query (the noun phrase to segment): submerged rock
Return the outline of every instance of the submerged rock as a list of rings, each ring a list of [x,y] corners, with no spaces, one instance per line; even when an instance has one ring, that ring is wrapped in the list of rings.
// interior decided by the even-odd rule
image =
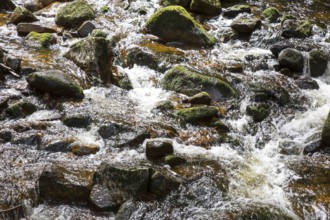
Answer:
[[[206,122],[211,119],[218,116],[218,109],[214,107],[206,106],[204,107],[195,107],[179,110],[177,113],[177,115],[181,117],[186,123],[197,124]]]
[[[26,79],[31,87],[54,96],[67,97],[65,98],[84,99],[83,89],[79,85],[63,72],[58,70],[48,70],[50,71],[39,72],[35,72],[28,75]]]
[[[319,89],[319,86],[317,82],[311,78],[309,77],[303,77],[305,78],[300,78],[296,80],[296,84],[297,84],[299,88],[308,90]]]
[[[238,14],[245,13],[249,13],[249,14],[251,13],[251,9],[249,5],[241,4],[243,5],[239,4],[241,5],[235,5],[228,8],[224,11],[224,16],[231,18],[233,18],[237,16]]]
[[[254,122],[260,122],[264,120],[270,114],[270,110],[268,105],[263,103],[262,104],[252,105],[247,106],[246,110],[246,114],[250,116],[252,116]]]
[[[113,81],[113,77],[111,69],[112,68],[113,56],[112,49],[109,42],[105,38],[97,37],[88,37],[74,44],[70,47],[69,51],[64,54],[64,57],[72,61],[79,67],[85,71],[88,77],[90,82],[95,83],[101,81],[106,84]]]
[[[160,9],[152,15],[146,23],[146,29],[152,34],[167,42],[180,42],[182,43],[200,46],[213,46],[216,41],[214,37],[206,32],[201,25],[197,23],[183,7],[179,6],[168,6]]]
[[[150,192],[154,193],[159,196],[165,196],[172,191],[176,189],[178,189],[182,182],[182,180],[174,176],[167,172],[156,171],[155,170],[151,176],[151,177],[149,186]]]
[[[302,53],[297,50],[289,48],[284,50],[279,54],[279,56],[278,61],[281,67],[284,68],[288,68],[293,71],[296,72],[300,73],[303,71],[304,67],[304,58]]]
[[[262,12],[262,17],[269,21],[270,22],[276,22],[280,16],[280,13],[278,9],[274,7],[270,7],[266,9]]]
[[[288,19],[283,22],[282,29],[282,36],[286,38],[305,38],[311,36],[311,34],[312,26],[310,22],[305,20],[298,20]]]
[[[33,14],[32,12],[31,12],[27,9],[23,7],[19,6],[18,6],[11,15],[10,18],[10,22],[16,25],[19,23],[24,22],[33,22],[38,20]]]
[[[164,76],[161,82],[161,86],[166,90],[170,90],[187,95],[193,96],[194,95],[201,92],[207,92],[213,99],[217,101],[230,98],[234,98],[238,96],[237,90],[227,82],[218,78],[204,75],[196,71],[181,65],[178,65],[167,71]]]
[[[172,154],[173,154],[173,145],[172,140],[156,139],[151,139],[146,141],[146,157],[149,159],[158,159],[167,155]]]
[[[83,128],[87,128],[91,123],[92,122],[92,118],[88,115],[78,114],[74,114],[72,115],[66,115],[63,119],[63,124],[64,124],[69,127]]]
[[[26,116],[30,115],[36,111],[37,111],[37,106],[34,104],[28,101],[24,100],[20,101],[19,101],[9,106],[6,111],[8,115],[9,115],[14,118],[26,117]]]
[[[178,5],[186,8],[190,8],[189,7],[191,3],[191,0],[161,0],[161,4],[164,6]]]
[[[77,28],[85,22],[85,21],[94,19],[95,16],[93,10],[89,4],[87,4],[87,2],[83,0],[76,0],[75,2],[69,3],[60,9],[57,13],[55,19],[55,23],[66,28]]]
[[[314,77],[322,76],[325,72],[327,68],[329,59],[329,55],[324,51],[323,50],[313,49],[313,50],[309,52],[309,56],[310,72],[311,76]]]
[[[202,14],[210,16],[214,16],[220,14],[221,10],[221,4],[220,0],[191,0],[190,9],[192,11],[196,13]]]
[[[56,38],[52,35],[54,34],[48,33],[43,33],[31,32],[26,36],[25,41],[25,42],[28,46],[40,48],[41,47],[48,47],[51,45],[56,43]]]

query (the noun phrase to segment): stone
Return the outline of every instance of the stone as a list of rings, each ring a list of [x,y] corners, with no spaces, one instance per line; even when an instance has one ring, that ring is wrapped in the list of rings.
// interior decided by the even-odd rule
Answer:
[[[159,196],[164,196],[168,195],[171,191],[178,189],[182,182],[181,180],[166,172],[154,171],[151,177],[149,188],[151,193],[153,193]]]
[[[172,155],[167,155],[165,158],[165,163],[171,166],[172,167],[173,167],[184,164],[185,162],[186,164],[186,159],[182,158],[182,157],[171,154]]]
[[[208,76],[184,66],[178,65],[165,72],[163,79],[161,81],[161,85],[164,89],[173,91],[187,95],[192,96],[198,93],[202,92],[206,92],[210,95],[212,99],[216,101],[220,101],[225,99],[234,98],[238,97],[238,94],[235,88],[226,81],[219,78]]]
[[[94,29],[96,29],[95,25],[91,22],[89,21],[87,21],[83,23],[78,29],[78,31],[77,31],[79,36],[82,37],[86,37],[93,32]]]
[[[50,46],[51,45],[56,43],[56,39],[53,34],[49,33],[43,33],[31,32],[26,36],[25,41],[25,42],[28,46],[32,47],[41,48],[45,48]]]
[[[283,22],[282,29],[282,33],[281,35],[286,38],[305,38],[311,36],[312,32],[311,33],[312,27],[312,26],[310,22],[305,20],[298,20],[288,19]]]
[[[34,16],[32,12],[31,12],[27,9],[21,6],[18,6],[11,15],[10,18],[10,23],[12,23],[16,25],[19,23],[24,22],[31,22],[38,21],[38,19]]]
[[[280,41],[281,42],[277,42],[270,47],[270,50],[275,57],[277,58],[280,52],[281,52],[285,49],[290,48],[294,48],[294,45],[292,43]]]
[[[181,6],[169,6],[160,9],[153,14],[147,21],[145,26],[147,31],[163,40],[167,42],[178,42],[198,46],[213,46],[216,41],[214,37],[211,34],[207,33],[205,29],[193,19],[189,13]]]
[[[70,144],[76,141],[74,138],[62,138],[64,139],[55,140],[48,143],[44,143],[41,147],[41,151],[42,150],[53,152],[69,152],[70,150]]]
[[[189,8],[191,3],[191,0],[161,0],[161,5],[166,6],[177,5],[181,6],[185,8]]]
[[[7,67],[9,67],[15,71],[16,73],[20,73],[21,69],[21,65],[22,59],[17,57],[10,56],[6,56],[4,60],[4,64],[5,63]]]
[[[229,18],[233,18],[237,16],[237,15],[242,13],[246,13],[250,14],[251,13],[251,9],[249,5],[241,4],[239,5],[235,5],[228,8],[224,11],[223,15]]]
[[[162,111],[166,111],[173,110],[174,108],[174,106],[171,101],[165,100],[166,101],[161,101],[157,102],[154,109],[157,110]]]
[[[304,58],[303,54],[299,51],[294,49],[288,48],[284,50],[279,54],[279,56],[278,61],[281,67],[284,68],[288,68],[291,70],[295,72],[302,73],[302,72],[304,68]]]
[[[183,121],[187,123],[196,124],[203,123],[213,118],[218,116],[218,109],[214,107],[208,106],[203,106],[201,107],[193,107],[180,110],[177,113],[178,116],[183,119]]]
[[[92,122],[92,118],[88,115],[80,114],[69,114],[64,117],[62,121],[64,122],[62,123],[69,127],[83,128],[87,128],[91,123]]]
[[[325,51],[317,49],[313,49],[313,50],[309,52],[309,57],[310,71],[310,75],[313,77],[317,77],[322,76],[325,72],[327,68],[329,59],[329,56]]]
[[[30,115],[36,111],[37,111],[37,106],[29,101],[23,100],[10,105],[7,109],[6,112],[10,117],[14,118],[18,118],[25,117],[29,115]]]
[[[115,199],[108,188],[99,184],[95,184],[97,185],[94,185],[90,195],[89,200],[91,204],[92,207],[98,211],[114,211],[118,209],[120,205],[121,204],[116,203],[116,197]]]
[[[39,191],[41,199],[46,200],[61,200],[73,202],[87,202],[92,188],[93,180],[93,172],[76,166],[66,166],[59,164],[53,164],[46,167],[41,174],[39,180]]]
[[[35,89],[45,93],[48,93],[53,96],[57,96],[61,97],[77,99],[83,99],[84,97],[83,90],[77,83],[64,73],[58,70],[49,70],[42,72],[35,72],[28,75],[26,79],[30,87],[35,88]]]
[[[250,35],[257,29],[259,28],[261,24],[261,20],[256,18],[250,17],[239,17],[241,18],[237,18],[231,23],[230,27],[240,35],[238,36],[243,36]]]
[[[0,130],[0,143],[3,143],[10,142],[13,136],[13,131],[9,129],[4,129]]]
[[[221,13],[221,4],[220,0],[191,0],[190,9],[192,11],[199,14],[203,14],[209,16],[215,16]]]
[[[16,6],[15,5],[11,0],[1,0],[0,3],[0,11],[3,12],[10,11],[14,10]]]
[[[94,29],[91,34],[91,37],[94,37],[107,38],[107,36],[108,34],[99,29]]]
[[[192,105],[210,105],[212,100],[212,99],[208,93],[206,92],[203,92],[199,93],[191,97],[189,101]]]
[[[289,20],[296,20],[298,19],[294,16],[289,14],[285,14],[281,17],[280,22],[281,20],[281,25],[283,26],[284,21]]]
[[[263,103],[261,104],[251,105],[247,106],[246,110],[246,114],[250,116],[252,116],[254,122],[260,122],[264,120],[270,114],[270,110],[268,105]]]
[[[297,84],[299,88],[308,90],[319,89],[319,86],[317,82],[311,78],[309,77],[303,77],[305,78],[300,78],[296,80],[296,84]]]
[[[43,136],[41,133],[34,131],[25,131],[25,132],[19,135],[14,136],[11,140],[11,144],[20,145],[37,146],[38,146],[41,144]]]
[[[330,147],[330,111],[325,121],[322,129],[321,138],[321,147],[326,148]]]
[[[56,33],[56,30],[36,24],[28,23],[19,23],[17,26],[17,31],[19,36],[25,36],[29,34],[30,32],[45,33]]]
[[[85,155],[96,154],[100,149],[101,148],[97,145],[93,144],[84,144],[78,141],[76,141],[69,145],[69,149],[70,149],[72,153],[78,156],[83,156]]]
[[[74,44],[70,47],[69,51],[64,54],[64,57],[72,61],[79,67],[86,72],[89,82],[96,84],[100,82],[107,84],[113,81],[113,77],[111,69],[114,57],[109,41],[102,37],[88,37]]]
[[[150,68],[151,69],[157,70],[159,65],[159,63],[155,55],[148,51],[146,51],[139,47],[133,47],[127,50],[126,63],[128,66],[128,67],[132,68],[135,64],[141,66],[146,66]]]
[[[146,141],[146,157],[149,159],[158,159],[167,155],[172,154],[173,154],[174,150],[173,149],[173,144],[172,140],[158,139],[151,139]]]
[[[86,21],[91,20],[93,20],[95,16],[93,10],[89,4],[87,4],[87,2],[83,0],[76,0],[75,2],[69,3],[60,9],[58,11],[55,18],[55,23],[58,25],[68,29],[73,28],[77,28],[81,25]]]
[[[216,121],[211,125],[217,129],[218,133],[222,134],[230,132],[230,130],[228,126],[223,122],[220,120],[218,120]]]
[[[276,22],[280,16],[280,13],[278,9],[274,7],[270,7],[266,9],[262,12],[262,17],[272,23]]]

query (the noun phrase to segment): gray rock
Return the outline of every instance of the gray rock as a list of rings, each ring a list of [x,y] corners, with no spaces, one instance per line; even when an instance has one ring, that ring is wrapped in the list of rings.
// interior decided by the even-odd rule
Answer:
[[[89,198],[92,207],[99,211],[114,211],[120,207],[118,206],[122,205],[115,202],[119,199],[114,198],[114,194],[113,192],[111,193],[107,187],[97,184],[95,185],[94,185]]]
[[[317,49],[314,49],[308,53],[310,58],[309,62],[310,66],[310,73],[312,77],[317,77],[322,76],[327,68],[329,59],[329,56],[325,51]]]
[[[303,71],[304,67],[304,58],[302,53],[297,50],[289,48],[284,50],[279,54],[279,56],[278,61],[281,67],[284,68],[288,68],[293,71],[296,72],[300,73]]]
[[[86,37],[93,32],[94,29],[96,29],[95,25],[90,21],[87,21],[85,22],[79,27],[77,32],[80,37]]]
[[[259,28],[261,24],[261,20],[256,18],[250,17],[239,17],[241,18],[234,19],[230,26],[235,31],[241,36],[247,36],[251,34],[257,29]]]
[[[24,22],[33,22],[38,20],[29,10],[23,7],[19,6],[18,6],[11,15],[10,18],[10,22],[16,25],[19,23]]]
[[[10,105],[6,110],[7,114],[14,118],[26,117],[26,116],[30,115],[36,111],[37,111],[37,106],[29,101],[25,100],[22,100]]]
[[[64,117],[63,120],[62,120],[65,125],[69,127],[83,128],[87,128],[91,123],[92,122],[92,118],[88,115],[80,114],[69,114]]]
[[[178,189],[181,184],[183,181],[167,172],[155,171],[154,171],[151,177],[150,184],[149,189],[150,187],[150,192],[154,193],[159,196],[164,196],[168,195],[171,191]]]
[[[173,144],[172,140],[158,139],[151,139],[146,141],[146,157],[149,159],[158,159],[167,155],[172,154],[173,154]]]
[[[44,33],[56,33],[56,30],[51,28],[45,27],[38,24],[26,23],[20,23],[17,25],[17,29],[18,35],[22,36],[26,36],[27,35],[31,32]]]

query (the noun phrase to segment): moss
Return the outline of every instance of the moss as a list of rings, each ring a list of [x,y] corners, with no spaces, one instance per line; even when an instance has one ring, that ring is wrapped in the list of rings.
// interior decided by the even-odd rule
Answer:
[[[95,37],[106,38],[107,37],[107,33],[104,32],[99,29],[94,29],[91,34],[91,37]]]
[[[262,12],[262,16],[266,19],[271,22],[276,22],[280,16],[280,13],[278,9],[274,7],[270,7],[266,9]]]
[[[305,38],[310,36],[311,35],[312,25],[309,21],[305,20],[292,20],[283,23],[283,27],[282,36],[286,38],[293,38],[291,37],[300,38]]]
[[[197,124],[201,122],[205,122],[205,120],[212,119],[212,118],[217,116],[218,114],[218,109],[214,107],[206,106],[202,106],[204,107],[195,107],[179,110],[177,113],[177,115],[183,119],[186,123]]]
[[[100,10],[102,13],[105,13],[109,11],[109,7],[107,6],[102,6]]]
[[[42,47],[47,47],[54,43],[56,41],[54,37],[51,33],[43,33],[31,32],[27,35],[26,40],[34,42],[36,45],[40,45]]]
[[[266,104],[259,104],[257,105],[251,105],[247,107],[246,112],[247,115],[252,116],[254,122],[260,122],[264,120],[270,113],[270,110],[268,105]]]
[[[290,19],[291,20],[296,20],[298,19],[294,16],[289,14],[286,14],[282,16],[280,22],[281,20],[281,24],[282,26],[285,21]]]
[[[14,23],[12,24],[17,24],[21,22],[31,22],[39,20],[34,16],[32,12],[31,12],[27,9],[24,7],[18,6],[20,7],[16,7],[14,11],[10,17],[10,22]]]
[[[141,45],[141,46],[145,47],[151,50],[155,53],[162,53],[171,54],[180,55],[184,55],[184,52],[174,47],[166,46],[161,44],[155,43],[146,43]]]

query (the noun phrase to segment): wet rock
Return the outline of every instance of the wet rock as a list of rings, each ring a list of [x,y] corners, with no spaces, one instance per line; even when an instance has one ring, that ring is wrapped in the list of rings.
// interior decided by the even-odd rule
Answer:
[[[295,72],[302,73],[302,72],[304,68],[304,58],[302,53],[297,50],[289,48],[284,50],[279,54],[279,56],[278,61],[281,67],[285,68],[289,68],[291,70]]]
[[[280,22],[281,20],[281,24],[283,27],[283,23],[287,20],[296,20],[298,19],[294,16],[290,14],[285,14],[281,17]]]
[[[257,29],[259,28],[261,24],[261,20],[256,18],[248,17],[239,17],[241,18],[237,18],[230,24],[231,28],[235,31],[241,36],[247,36],[251,34]]]
[[[4,129],[0,130],[0,143],[3,143],[10,142],[13,136],[13,131],[9,129]]]
[[[234,64],[230,64],[226,65],[226,70],[230,72],[237,73],[243,73],[244,71],[244,65],[240,63],[232,63]]]
[[[171,69],[166,72],[161,82],[161,86],[166,90],[170,90],[192,96],[198,93],[203,92],[208,92],[212,99],[217,101],[230,98],[234,98],[238,96],[236,89],[234,88],[227,82],[218,78],[204,75],[196,71],[180,65],[177,65]]]
[[[294,45],[292,43],[286,42],[280,41],[282,42],[277,42],[270,47],[270,50],[275,57],[277,58],[280,52],[281,52],[285,49],[290,48],[294,48]]]
[[[246,110],[246,114],[250,116],[252,116],[254,122],[260,122],[264,120],[270,113],[270,109],[268,105],[263,103],[261,104],[251,105],[247,106]]]
[[[125,90],[129,90],[133,89],[133,87],[131,81],[127,75],[125,74],[118,82],[118,86],[123,89]]]
[[[40,147],[41,151],[42,150],[53,152],[69,152],[70,150],[70,144],[71,144],[77,140],[73,138],[63,138],[63,139],[52,141],[49,143],[43,143]]]
[[[232,29],[228,29],[221,35],[223,36],[220,36],[223,42],[225,43],[232,40],[237,40],[239,37],[238,33]]]
[[[11,15],[10,18],[10,22],[16,25],[19,23],[24,22],[33,22],[38,20],[29,10],[23,7],[19,6],[18,6]]]
[[[200,93],[199,93],[195,95],[189,99],[189,102],[194,105],[197,104],[206,105],[210,105],[210,104],[212,100],[210,96],[207,92],[202,92]]]
[[[77,31],[79,36],[82,37],[86,37],[93,32],[93,31],[96,27],[95,26],[92,22],[88,21],[84,22],[78,29],[78,31]]]
[[[266,9],[262,12],[262,17],[272,23],[276,22],[280,16],[280,13],[278,9],[274,7],[270,7]]]
[[[55,19],[55,23],[60,26],[62,26],[65,28],[77,28],[81,25],[86,21],[91,20],[93,20],[95,16],[93,10],[89,4],[87,4],[87,2],[83,0],[78,0],[71,3],[69,3],[60,9],[57,13]]]
[[[18,35],[22,36],[26,36],[27,35],[31,32],[44,33],[56,33],[56,30],[36,24],[26,23],[20,23],[17,25],[17,29]]]
[[[309,56],[310,72],[311,76],[314,77],[322,76],[324,74],[328,64],[329,58],[328,54],[324,51],[317,49],[313,49],[313,50],[309,52]]]
[[[83,128],[87,128],[91,123],[92,122],[92,118],[88,115],[78,114],[73,114],[71,115],[66,115],[63,119],[63,124],[64,124],[69,127]]]
[[[320,150],[321,142],[320,140],[315,140],[317,141],[311,141],[313,142],[307,143],[304,147],[303,154],[310,154],[316,152]]]
[[[245,13],[249,13],[249,14],[251,13],[251,9],[249,5],[248,5],[242,4],[244,5],[235,5],[228,8],[224,11],[223,15],[227,17],[232,18],[236,17],[238,14]]]
[[[112,49],[109,42],[105,38],[95,37],[88,37],[74,44],[70,47],[69,51],[64,54],[64,57],[72,61],[79,67],[85,71],[90,82],[95,83],[99,82],[100,80],[105,84],[109,83],[113,81],[113,77],[111,69],[112,68],[113,56]]]
[[[69,148],[73,154],[80,156],[88,155],[92,154],[96,154],[100,149],[101,148],[97,145],[93,144],[85,144],[78,141],[69,145]]]
[[[96,37],[107,38],[107,36],[108,34],[99,29],[94,29],[91,34],[91,37]]]
[[[311,36],[311,34],[312,26],[310,22],[305,20],[298,20],[288,19],[283,22],[282,31],[282,36],[286,38],[305,38]]]
[[[295,78],[299,76],[300,75],[294,72],[288,68],[281,68],[279,72],[284,75],[291,78]]]
[[[41,144],[43,135],[41,133],[33,131],[29,131],[18,135],[15,135],[11,140],[11,144],[22,145],[38,146]]]
[[[186,8],[190,8],[189,7],[191,3],[191,0],[161,0],[161,4],[164,6],[178,5]]]
[[[171,166],[172,167],[186,163],[186,159],[182,158],[182,157],[171,154],[171,155],[166,156],[165,159],[165,163]]]
[[[212,125],[212,126],[216,128],[219,133],[222,134],[230,132],[230,130],[228,126],[223,122],[220,120],[215,121]]]
[[[326,148],[330,147],[330,112],[327,117],[323,126],[321,137],[321,146],[325,148]]]
[[[158,139],[151,139],[146,141],[146,157],[149,159],[158,159],[167,155],[172,154],[173,154],[173,145],[172,140]]]
[[[83,89],[69,77],[61,71],[57,70],[48,70],[50,71],[39,72],[35,72],[28,75],[26,79],[30,87],[34,88],[40,91],[45,93],[49,93],[50,95],[78,99],[84,99]]]
[[[129,67],[132,68],[135,64],[141,66],[146,66],[150,68],[151,69],[157,70],[158,68],[158,60],[155,55],[150,52],[146,51],[139,47],[134,47],[127,50],[126,62]]]
[[[133,218],[133,216],[136,217],[138,217],[142,219],[144,217],[144,213],[139,213],[138,216],[137,216],[136,211],[137,210],[139,209],[139,205],[138,202],[137,202],[132,199],[127,201],[123,204],[121,206],[116,215],[115,220],[125,220]]]
[[[203,14],[209,16],[215,16],[221,13],[221,2],[218,0],[191,0],[190,9],[192,11],[199,14]]]
[[[92,188],[93,178],[93,172],[89,170],[83,169],[76,166],[71,167],[58,164],[52,164],[54,165],[47,166],[41,174],[39,181],[39,191],[41,199],[48,199],[53,201],[57,201],[61,200],[75,202],[87,202]]]
[[[11,56],[6,56],[4,59],[4,61],[7,67],[9,67],[15,71],[16,73],[20,73],[21,69],[21,63],[22,59],[20,58],[15,57]]]
[[[26,100],[22,100],[10,105],[7,109],[6,112],[10,117],[14,118],[18,118],[25,117],[29,115],[30,115],[36,111],[37,111],[37,106],[30,102]]]
[[[3,12],[10,11],[14,10],[16,6],[15,5],[11,0],[1,0],[0,5],[0,11]]]
[[[214,45],[216,41],[214,37],[206,32],[201,25],[196,22],[183,7],[179,6],[169,6],[164,8],[159,9],[156,13],[152,15],[146,23],[146,29],[152,34],[167,42],[180,42],[186,44],[190,44],[200,46],[210,46]]]
[[[176,177],[172,175],[171,176],[169,172],[154,171],[152,175],[151,176],[149,187],[150,192],[151,192],[159,196],[165,196],[172,191],[178,189],[181,184],[183,181]]]
[[[184,122],[193,124],[197,124],[201,123],[206,122],[206,121],[218,116],[218,109],[214,107],[204,106],[206,107],[195,107],[179,110],[177,113],[178,116],[183,119]]]
[[[171,101],[165,100],[167,101],[160,101],[157,103],[156,104],[154,109],[157,110],[162,111],[166,111],[173,110],[174,108],[174,107]]]
[[[118,209],[120,205],[121,204],[116,203],[116,200],[107,187],[97,184],[95,185],[94,185],[89,198],[90,203],[94,209],[98,210],[99,211],[113,211]]]
[[[48,47],[51,45],[56,43],[56,38],[50,33],[43,33],[31,32],[26,36],[25,41],[25,42],[28,46],[33,47],[40,48],[44,47]]]
[[[101,137],[105,139],[118,135],[120,133],[122,133],[130,131],[131,129],[127,126],[121,124],[115,123],[107,123],[100,126],[98,132]]]
[[[317,82],[311,78],[309,77],[303,77],[305,78],[300,78],[296,80],[296,84],[297,84],[299,88],[308,90],[319,89],[319,86]]]

